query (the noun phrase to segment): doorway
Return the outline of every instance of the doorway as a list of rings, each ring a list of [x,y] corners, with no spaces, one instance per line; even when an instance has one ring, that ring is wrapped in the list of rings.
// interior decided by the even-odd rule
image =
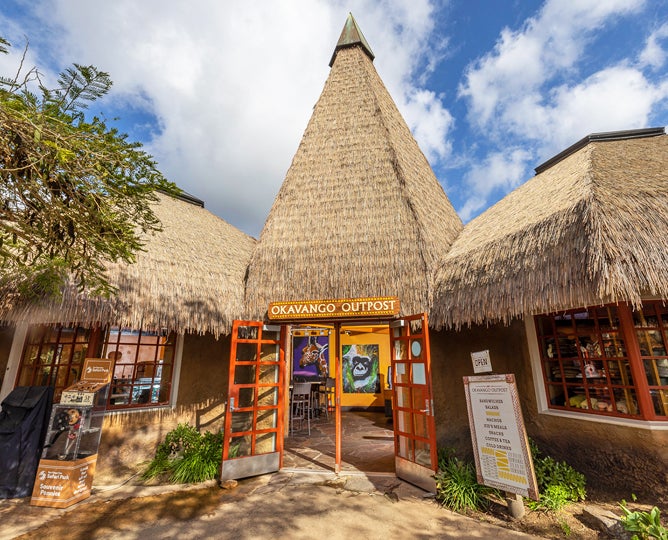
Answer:
[[[391,389],[388,380],[390,361],[389,323],[366,322],[355,324],[327,325],[296,325],[291,327],[288,378],[297,382],[329,377],[339,386],[341,409],[341,453],[340,472],[356,471],[394,474],[394,434],[392,424]],[[296,423],[297,429],[289,430],[284,443],[283,469],[305,471],[336,471],[336,428],[334,407],[330,407],[329,415],[322,410],[325,405],[321,396],[321,411],[311,420],[310,433],[303,422]],[[338,380],[334,359],[337,346],[333,334],[337,330],[341,361]]]
[[[430,369],[430,351],[427,315],[422,313],[373,324],[369,322],[333,322],[329,334],[333,338],[332,361],[324,373],[329,373],[333,366],[335,384],[334,401],[334,473],[340,473],[343,464],[342,445],[343,440],[356,441],[351,432],[363,433],[357,441],[359,447],[386,442],[393,434],[394,468],[396,476],[433,492],[437,460],[435,428]],[[292,401],[289,394],[294,363],[300,361],[306,352],[323,351],[311,338],[295,351],[290,336],[292,326],[264,324],[260,321],[233,321],[228,399],[225,421],[221,479],[228,480],[275,471],[282,467],[285,438],[288,434]],[[375,422],[366,425],[366,438],[362,429],[357,427],[345,431],[344,413],[374,412],[372,402],[384,403],[386,387],[391,387],[393,431],[375,433],[370,428]],[[327,301],[316,304],[331,313],[339,303],[347,309],[354,303],[346,301]],[[309,387],[320,386],[316,380],[311,384],[296,384],[308,401]],[[303,308],[283,307],[277,310],[291,315]],[[353,304],[385,306],[384,302],[373,300]],[[347,415],[350,427],[365,417]],[[319,434],[323,442],[331,438],[331,431],[325,429]],[[317,368],[322,369],[320,354],[316,354]],[[381,360],[390,361],[386,372]],[[327,328],[327,322],[318,322],[320,327]],[[386,331],[387,340],[380,340]]]

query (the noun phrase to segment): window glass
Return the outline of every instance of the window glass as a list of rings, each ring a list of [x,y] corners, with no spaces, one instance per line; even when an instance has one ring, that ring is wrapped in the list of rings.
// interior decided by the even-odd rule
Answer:
[[[665,346],[668,328],[666,309],[657,302],[646,302],[640,310],[632,312],[633,328],[623,328],[619,313],[619,308],[613,305],[589,309],[578,309],[551,315],[542,315],[535,318],[543,376],[550,408],[593,414],[650,419],[668,419],[668,357]],[[646,404],[651,402],[653,411],[643,411],[638,401],[642,392]],[[646,374],[646,380],[634,381],[633,372]],[[630,344],[625,339],[629,334],[638,338],[629,338]]]
[[[112,327],[103,340],[102,348],[104,357],[115,360],[113,377],[109,400],[109,408],[114,409],[121,408],[162,405],[168,404],[171,396],[171,386],[175,353],[176,335],[165,330],[151,331]]]
[[[17,378],[17,386],[54,386],[54,401],[58,403],[63,390],[79,380],[83,361],[87,355],[90,330],[78,327],[71,327],[34,325],[29,328],[26,340]]]
[[[149,406],[168,403],[170,399],[176,340],[176,335],[165,331],[155,332],[113,328],[99,339],[101,331],[77,327],[34,325],[28,331],[16,382],[16,386],[54,386],[54,401],[58,403],[63,390],[80,380],[84,358],[101,356],[115,360],[115,364],[108,405],[110,409],[134,406]],[[94,341],[99,344],[95,350],[89,350],[89,344]]]

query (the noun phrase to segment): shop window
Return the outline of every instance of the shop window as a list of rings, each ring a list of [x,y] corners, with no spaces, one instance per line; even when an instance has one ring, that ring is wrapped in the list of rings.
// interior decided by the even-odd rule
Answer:
[[[72,327],[33,325],[28,331],[23,354],[19,368],[16,386],[54,386],[54,401],[59,401],[62,390],[80,380],[82,362],[87,355],[90,339],[90,330],[78,327]]]
[[[114,374],[108,402],[108,409],[143,407],[170,404],[176,342],[176,335],[165,331],[154,332],[126,329],[112,328],[107,332],[76,327],[34,325],[29,328],[17,377],[16,386],[54,386],[54,401],[58,403],[63,390],[79,380],[84,358],[104,356],[115,360]]]
[[[169,404],[171,395],[171,386],[175,355],[176,335],[165,331],[154,332],[112,328],[103,341],[103,350],[105,357],[115,359],[115,364],[112,385],[109,400],[109,409],[143,407]]]
[[[668,420],[668,354],[666,348],[668,341],[668,308],[659,302],[645,302],[642,309],[633,312],[625,305],[613,305],[594,308],[570,310],[563,313],[535,317],[543,377],[550,408],[581,412],[585,414],[601,415],[648,420]]]

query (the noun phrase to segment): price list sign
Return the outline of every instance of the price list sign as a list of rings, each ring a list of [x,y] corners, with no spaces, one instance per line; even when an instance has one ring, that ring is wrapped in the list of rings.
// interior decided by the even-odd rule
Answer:
[[[538,500],[537,485],[517,392],[514,375],[501,375],[473,376],[464,378],[470,428],[474,450],[478,482],[485,485]]]

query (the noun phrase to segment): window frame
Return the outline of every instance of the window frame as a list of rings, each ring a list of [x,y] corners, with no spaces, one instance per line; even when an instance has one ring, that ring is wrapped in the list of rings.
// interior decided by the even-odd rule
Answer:
[[[159,332],[119,327],[107,328],[101,347],[104,358],[109,357],[112,352],[121,350],[125,353],[131,353],[127,357],[132,361],[117,363],[114,367],[114,374],[108,398],[107,409],[111,411],[155,407],[162,407],[171,405],[175,378],[178,335],[163,328]],[[162,377],[167,366],[170,375],[168,380],[163,381]],[[128,377],[121,375],[123,372],[132,370],[132,374]],[[149,355],[150,359],[146,359],[146,349],[154,349]],[[153,344],[153,337],[159,338]],[[161,399],[160,394],[167,390]],[[165,355],[170,361],[165,362]],[[135,340],[129,336],[137,336]],[[115,333],[115,339],[110,338]],[[166,341],[159,341],[164,337]]]
[[[572,309],[557,313],[535,315],[526,319],[536,390],[544,412],[575,414],[584,418],[647,422],[662,424],[668,423],[668,379],[659,376],[659,361],[668,363],[668,307],[660,301],[645,300],[641,311],[633,311],[627,304],[609,304],[602,306]],[[639,334],[648,330],[658,332],[662,339],[662,348],[653,350],[664,354],[642,354],[639,344]],[[645,369],[646,364],[653,368],[655,379],[649,381]],[[653,317],[653,326],[643,327],[638,322]],[[554,343],[553,355],[549,356],[547,346]],[[579,401],[571,398],[585,398]]]
[[[94,330],[79,326],[30,324],[24,337],[13,387],[22,386],[52,386],[54,390],[53,402],[58,402],[63,390],[79,380],[84,359],[89,356],[88,352],[93,349],[96,340]],[[72,339],[66,340],[61,339],[64,335],[72,332]],[[27,363],[26,359],[33,357],[33,362]],[[82,334],[87,339],[79,339]]]
[[[22,332],[14,338],[20,340],[15,358],[16,366],[13,376],[13,384],[9,389],[24,385],[39,385],[43,382],[54,387],[54,403],[57,403],[63,390],[79,380],[81,369],[73,377],[71,370],[83,366],[84,358],[91,357],[95,358],[106,357],[106,351],[111,343],[110,336],[118,327],[90,328],[75,325],[59,324],[27,324]],[[154,371],[150,378],[149,388],[157,387],[159,393],[166,389],[164,396],[158,400],[138,403],[130,399],[127,404],[117,404],[113,402],[113,380],[107,400],[107,412],[134,410],[144,410],[151,408],[170,407],[175,403],[183,346],[182,335],[162,329],[158,334],[167,337],[167,343],[150,343],[150,339],[142,341],[142,337],[156,335],[152,331],[122,328],[123,331],[128,331],[139,335],[134,360],[139,359],[139,348],[154,347],[153,362],[139,362],[144,368],[161,366],[160,379]],[[161,381],[165,371],[165,364],[159,362],[160,348],[169,349],[170,363],[168,363],[170,375],[168,381],[156,385],[156,381]],[[71,346],[66,361],[56,363],[40,361],[44,350],[54,350],[50,358],[57,357],[59,361],[66,346]],[[47,375],[48,379],[39,378],[41,369],[46,366],[55,366],[55,373],[52,367]],[[74,332],[74,338],[70,341],[61,341],[60,337],[68,332]],[[137,367],[135,362],[131,390],[141,385],[134,380]],[[80,363],[73,362],[74,355],[80,348],[83,352],[79,356]],[[27,365],[28,354],[38,361]],[[87,335],[87,339],[76,340],[80,334]],[[67,374],[59,377],[59,373],[66,370]],[[126,347],[132,347],[132,343],[124,343]]]

